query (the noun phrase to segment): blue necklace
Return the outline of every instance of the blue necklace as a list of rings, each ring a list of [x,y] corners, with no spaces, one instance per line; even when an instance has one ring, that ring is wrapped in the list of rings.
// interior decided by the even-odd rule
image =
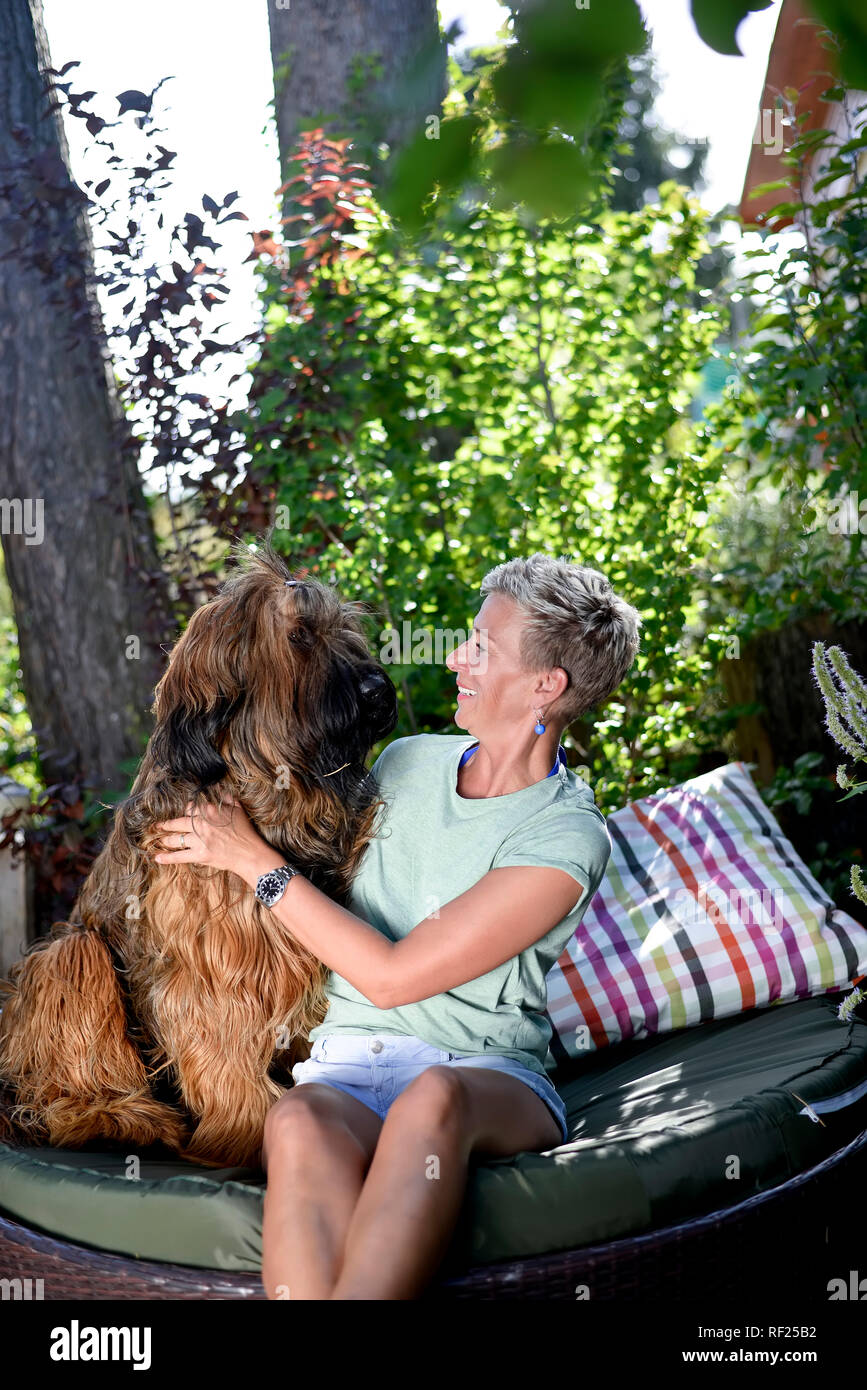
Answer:
[[[557,771],[560,764],[567,766],[566,754],[561,743],[558,747],[557,757],[555,763],[547,777],[553,776]],[[459,764],[459,769],[465,764],[475,751],[479,744],[476,744],[465,750],[462,755]]]

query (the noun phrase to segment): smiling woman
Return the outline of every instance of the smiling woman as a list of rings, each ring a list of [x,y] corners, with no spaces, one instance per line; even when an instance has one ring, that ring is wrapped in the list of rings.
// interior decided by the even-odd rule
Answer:
[[[483,603],[471,637],[446,659],[461,688],[454,717],[473,737],[424,734],[392,741],[372,766],[388,812],[354,879],[350,912],[334,903],[298,873],[265,895],[277,931],[286,930],[330,967],[327,1015],[309,1034],[314,1053],[293,1069],[294,1088],[269,1112],[262,1152],[269,1179],[265,1210],[263,1279],[270,1297],[286,1286],[294,1299],[412,1298],[418,1294],[441,1260],[460,1207],[470,1155],[546,1150],[567,1138],[564,1107],[546,1073],[550,1026],[545,1017],[547,972],[578,925],[605,872],[612,844],[590,788],[568,768],[558,740],[566,725],[617,687],[637,654],[640,618],[599,572],[539,553],[498,566],[482,582]],[[195,862],[231,870],[254,887],[283,864],[235,804],[164,823],[161,862]],[[429,1182],[429,1156],[436,1155],[438,1183]]]

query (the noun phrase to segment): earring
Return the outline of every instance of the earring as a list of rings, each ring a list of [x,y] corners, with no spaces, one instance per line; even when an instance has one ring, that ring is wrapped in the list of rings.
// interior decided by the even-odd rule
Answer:
[[[541,720],[541,711],[536,710],[537,717],[537,721],[534,727],[534,731],[539,735],[545,732],[546,725]]]

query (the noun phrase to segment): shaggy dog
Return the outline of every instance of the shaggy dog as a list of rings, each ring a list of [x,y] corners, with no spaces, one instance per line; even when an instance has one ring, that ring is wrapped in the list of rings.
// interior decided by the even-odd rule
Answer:
[[[201,1164],[257,1166],[266,1112],[290,1082],[291,1065],[310,1054],[306,1034],[324,1018],[326,967],[284,928],[239,877],[203,866],[155,864],[156,823],[183,815],[188,801],[218,803],[225,791],[237,797],[260,834],[318,887],[343,907],[383,803],[365,762],[374,744],[393,731],[398,716],[394,685],[368,649],[361,620],[364,605],[341,601],[334,589],[314,579],[296,580],[268,544],[256,554],[236,546],[237,567],[214,600],[194,612],[155,691],[155,726],[129,797],[117,810],[110,835],[86,880],[68,922],[57,923],[11,970],[0,1020],[0,1085],[7,1096],[5,1129],[12,1140],[74,1148],[106,1139],[139,1148],[159,1143]]]

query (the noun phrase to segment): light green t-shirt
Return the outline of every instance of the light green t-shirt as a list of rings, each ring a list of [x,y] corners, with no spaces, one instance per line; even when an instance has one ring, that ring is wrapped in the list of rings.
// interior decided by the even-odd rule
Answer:
[[[327,979],[328,1012],[308,1040],[331,1034],[395,1034],[416,1036],[432,1046],[464,1055],[497,1054],[514,1058],[542,1076],[555,1064],[548,1050],[552,1027],[543,1013],[547,1003],[546,975],[578,925],[605,872],[612,847],[608,831],[588,784],[560,763],[557,773],[518,791],[489,798],[466,799],[458,794],[456,785],[460,756],[476,740],[465,736],[422,734],[396,739],[383,750],[372,769],[387,805],[379,831],[367,848],[353,884],[349,908],[393,942],[407,935],[419,922],[476,884],[490,869],[518,864],[562,867],[586,890],[570,913],[529,948],[484,975],[445,992],[387,1010],[378,1008],[334,970]]]

